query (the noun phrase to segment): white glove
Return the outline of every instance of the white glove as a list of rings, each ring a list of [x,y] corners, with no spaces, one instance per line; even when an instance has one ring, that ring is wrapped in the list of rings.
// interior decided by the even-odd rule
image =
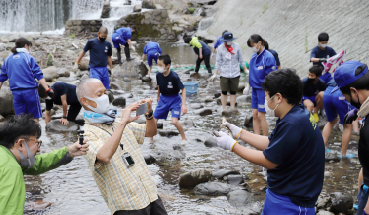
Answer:
[[[135,51],[136,51],[136,48],[133,46],[131,46],[132,50]]]
[[[78,64],[75,63],[73,69],[73,70],[76,74],[78,70]]]
[[[222,148],[226,150],[228,150],[232,152],[233,150],[234,145],[238,142],[234,140],[234,139],[225,133],[221,131],[219,133],[220,137],[213,137],[216,139],[218,147]]]
[[[212,59],[214,57],[214,53],[212,53],[211,56]]]
[[[235,125],[228,123],[225,124],[225,125],[230,131],[234,139],[240,139],[241,134],[242,130],[243,129]]]
[[[249,95],[250,93],[250,86],[248,83],[247,85],[243,91],[244,96],[245,95]]]
[[[217,75],[215,74],[214,74],[206,81],[211,82],[213,82]]]

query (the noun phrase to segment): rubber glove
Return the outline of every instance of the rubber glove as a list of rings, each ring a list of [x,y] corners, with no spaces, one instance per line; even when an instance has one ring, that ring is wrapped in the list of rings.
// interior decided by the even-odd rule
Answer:
[[[133,51],[136,51],[136,48],[133,46],[131,47]]]
[[[73,70],[76,74],[78,70],[78,65],[79,64],[75,63],[73,69]]]
[[[327,62],[326,58],[321,58],[320,57],[319,62]]]
[[[230,131],[234,139],[240,139],[241,134],[242,130],[243,129],[235,125],[228,123],[225,124],[225,125]]]
[[[222,148],[223,149],[228,150],[232,152],[233,150],[234,145],[238,142],[234,140],[234,139],[225,133],[221,131],[219,133],[220,136],[218,137],[213,137],[216,139],[218,147]]]
[[[250,88],[251,88],[249,84],[247,84],[247,85],[243,91],[244,96],[245,95],[249,95],[250,93]]]
[[[47,93],[47,95],[51,98],[55,97],[54,96],[54,93],[52,89],[50,88],[46,91]]]
[[[212,59],[214,57],[214,53],[212,53],[211,56]]]
[[[358,110],[356,109],[354,109],[350,111],[345,115],[343,122],[345,123],[343,124],[352,124],[352,122],[356,120],[358,116],[357,117]]]
[[[215,74],[214,74],[206,81],[211,82],[213,82],[217,75]]]

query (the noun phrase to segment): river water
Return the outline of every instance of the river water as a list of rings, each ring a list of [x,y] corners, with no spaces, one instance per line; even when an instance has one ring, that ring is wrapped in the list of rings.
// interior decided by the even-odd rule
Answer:
[[[210,168],[214,171],[225,169],[235,169],[240,171],[244,176],[256,199],[256,203],[261,207],[265,192],[266,181],[261,167],[252,164],[231,153],[218,148],[209,148],[204,145],[204,141],[211,136],[212,129],[218,129],[221,122],[221,106],[216,104],[216,101],[204,103],[205,97],[213,97],[215,93],[220,93],[219,80],[212,83],[206,83],[207,70],[200,70],[199,90],[198,94],[187,98],[188,113],[182,116],[181,120],[191,120],[196,124],[185,131],[189,143],[180,150],[173,150],[173,145],[181,140],[180,136],[167,137],[155,136],[154,143],[150,145],[148,137],[141,147],[143,154],[150,154],[156,158],[157,162],[148,166],[154,181],[157,185],[159,193],[169,214],[245,214],[248,208],[235,208],[228,203],[226,196],[197,196],[189,189],[180,189],[178,185],[179,175],[188,171],[200,168]],[[24,214],[47,214],[58,215],[64,214],[83,215],[87,214],[94,215],[109,214],[110,212],[99,191],[88,167],[87,163],[83,157],[77,157],[69,164],[37,176],[25,176],[27,192],[25,210]],[[336,163],[326,163],[326,176],[321,196],[327,196],[334,192],[341,192],[356,196],[357,192],[357,177],[360,167],[357,157],[357,144],[353,143],[349,147],[348,153],[355,154],[355,158]],[[133,97],[127,99],[127,104],[152,96],[156,107],[155,73],[150,74],[154,82],[148,83],[143,83],[139,80],[131,79],[131,82],[123,82],[119,80],[114,81],[122,86],[123,91],[132,93]],[[41,153],[48,152],[52,150],[71,145],[78,138],[76,133],[57,133],[44,131],[45,123],[41,120],[43,130],[41,138],[43,142]],[[190,47],[186,46],[163,45],[163,53],[169,53],[172,57],[174,65],[193,64],[196,58]],[[252,114],[249,104],[238,107],[240,114],[228,118],[228,122],[243,126],[245,116]],[[332,134],[329,147],[335,155],[340,153],[341,132],[335,129]],[[189,108],[190,104],[197,102],[212,110],[213,114],[204,117],[194,114],[194,110]],[[165,130],[176,130],[169,118],[165,121],[160,120],[164,125]],[[35,201],[52,203],[49,207],[42,209],[35,208]],[[177,70],[182,82],[191,81],[189,75]],[[275,124],[275,119],[267,118],[272,130]],[[239,83],[244,83],[248,80],[244,74]],[[357,141],[358,137],[352,134],[352,140]],[[118,107],[118,118],[122,115]]]

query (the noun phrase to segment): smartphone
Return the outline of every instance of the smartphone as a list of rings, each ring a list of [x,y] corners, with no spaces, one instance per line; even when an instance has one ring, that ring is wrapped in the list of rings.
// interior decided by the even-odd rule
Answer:
[[[144,103],[140,105],[136,111],[136,116],[138,116],[144,114],[148,112],[148,103]]]

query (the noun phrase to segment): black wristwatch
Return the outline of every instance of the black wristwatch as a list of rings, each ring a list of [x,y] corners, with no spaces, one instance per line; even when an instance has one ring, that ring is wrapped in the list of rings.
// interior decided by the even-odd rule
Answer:
[[[61,117],[64,119],[67,119],[67,117],[65,116]]]
[[[148,113],[150,114],[145,115],[146,119],[150,119],[153,115],[153,111],[152,110]]]

